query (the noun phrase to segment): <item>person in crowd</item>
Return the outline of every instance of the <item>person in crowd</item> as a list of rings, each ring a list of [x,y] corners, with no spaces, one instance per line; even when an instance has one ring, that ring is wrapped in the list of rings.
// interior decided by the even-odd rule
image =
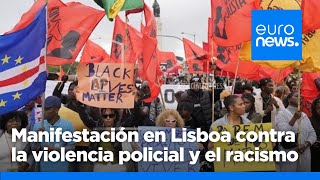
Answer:
[[[188,128],[195,129],[196,127],[196,123],[192,117],[191,114],[193,111],[193,104],[190,100],[186,99],[182,99],[180,102],[178,108],[177,106],[177,110],[184,121],[185,127]]]
[[[243,86],[241,81],[236,81],[234,89],[234,94],[239,94],[239,95],[243,93],[244,93]]]
[[[175,99],[179,105],[180,101],[181,103],[181,97],[183,93],[183,91],[179,91],[174,94]]]
[[[278,86],[275,91],[275,95],[274,96],[278,98],[279,98],[282,102],[285,96],[285,87],[283,86]]]
[[[54,96],[50,96],[45,99],[44,106],[44,118],[45,118],[44,122],[39,122],[34,125],[33,130],[37,132],[40,131],[45,131],[50,132],[50,128],[58,129],[56,128],[62,128],[62,133],[67,132],[73,133],[74,129],[71,123],[67,120],[61,118],[58,113],[61,106],[61,101],[59,97]],[[48,151],[54,151],[52,150],[60,151],[61,147],[65,147],[66,152],[74,149],[74,142],[66,142],[62,141],[60,135],[60,142],[55,142],[58,140],[54,136],[54,142],[44,143],[46,142],[38,143],[32,143],[32,149],[35,151],[43,150],[44,147],[48,147]],[[52,161],[44,162],[43,159],[40,162],[40,172],[65,172],[69,171],[69,162],[64,162],[60,161],[56,162],[50,162]]]
[[[61,99],[65,105],[65,106],[60,109],[59,112],[59,116],[63,119],[68,119],[72,124],[75,129],[75,131],[81,131],[88,128],[85,125],[81,120],[77,111],[77,107],[78,105],[77,100],[75,95],[78,89],[77,82],[77,81],[72,82],[69,86],[68,93],[68,95],[61,95],[62,90],[64,86],[64,84],[67,80],[68,76],[63,76],[62,81],[62,85],[58,84],[55,89],[53,94]],[[70,168],[69,171],[76,172],[89,172],[93,170],[93,164],[90,162],[73,162],[69,164]],[[79,142],[75,144],[75,152],[82,151],[90,151],[90,146],[89,148],[90,143],[80,142]],[[94,119],[97,119],[99,109],[94,107],[86,106],[86,109],[89,113]]]
[[[26,128],[28,124],[28,118],[24,111],[15,111],[15,112],[11,112],[1,116],[0,119],[0,145],[1,143],[0,150],[0,172],[15,171],[23,172],[24,171],[30,171],[30,169],[33,163],[31,156],[31,150],[29,144],[29,143],[24,142],[20,139],[15,142],[12,142],[12,129],[16,129],[20,132],[22,128]],[[12,157],[12,148],[15,147],[17,152],[18,151],[24,151],[28,153],[28,162],[12,162],[11,155]]]
[[[252,95],[256,95],[254,92],[253,87],[249,84],[248,83],[242,86],[243,90],[243,93],[252,94]]]
[[[172,110],[166,109],[168,110],[165,110],[157,117],[156,122],[156,126],[164,127],[179,128],[183,128],[185,125],[184,121],[180,115],[176,110]]]
[[[151,121],[155,121],[156,117],[160,114],[163,109],[163,106],[161,102],[159,97],[158,97],[150,103],[144,103],[144,106],[148,107],[149,114],[149,118]],[[150,89],[148,83],[148,81],[144,81],[141,85],[141,87],[139,91],[141,96],[141,99],[145,99],[149,98],[151,94]]]
[[[221,92],[219,101],[216,102],[214,108],[214,114],[215,120],[219,119],[224,116],[227,112],[226,107],[224,105],[224,99],[232,94],[231,93],[231,92],[227,90],[225,90]]]
[[[246,107],[241,97],[237,95],[231,95],[227,97],[226,97],[224,101],[224,104],[227,110],[227,114],[226,114],[221,118],[213,122],[211,126],[218,126],[229,125],[227,124],[233,125],[246,124],[251,123],[251,121],[245,117],[243,117],[246,111]]]
[[[246,113],[244,114],[244,118],[245,117],[251,121],[253,123],[262,123],[262,116],[258,113],[255,110],[255,99],[253,95],[251,94],[246,93],[241,96],[241,97],[245,105],[245,109]]]
[[[193,101],[193,110],[191,115],[194,120],[197,124],[197,128],[201,128],[202,130],[209,131],[209,127],[212,122],[212,104],[210,96],[210,93],[201,89],[201,81],[200,77],[196,76],[195,76],[190,79],[190,89],[186,90],[182,95],[182,98],[187,98]]]
[[[298,93],[292,93],[288,95],[289,106],[285,109],[281,110],[276,116],[276,126],[278,131],[293,131],[296,135],[296,143],[288,142],[284,141],[280,143],[279,150],[289,151],[296,150],[300,155],[298,160],[294,162],[281,162],[279,165],[279,171],[285,172],[292,171],[294,172],[299,171],[307,172],[311,171],[311,156],[310,147],[316,142],[317,138],[314,128],[313,128],[309,119],[306,114],[298,110]]]
[[[228,113],[226,114],[221,118],[215,121],[211,124],[210,131],[212,131],[213,127],[216,126],[234,125],[247,124],[251,123],[251,121],[245,117],[242,116],[245,114],[246,107],[241,97],[237,95],[231,95],[227,97],[226,97],[224,101],[224,104],[226,108]],[[208,149],[212,149],[214,146],[212,142],[209,142],[208,145]]]
[[[129,127],[148,126],[155,126],[155,121],[150,120],[149,115],[149,109],[148,105],[143,102],[144,97],[143,92],[142,92],[138,90],[135,94],[135,96],[134,101],[135,99],[134,105],[134,109],[131,109],[127,111],[123,114],[121,123],[123,127]]]
[[[297,82],[293,81],[291,82],[290,82],[289,86],[291,94],[292,93],[298,92],[298,87]]]
[[[156,126],[161,127],[180,128],[184,128],[185,126],[184,120],[182,118],[179,113],[175,110],[171,110],[167,109],[168,110],[165,110],[157,117],[156,122]],[[205,162],[205,154],[207,150],[205,147],[205,142],[204,144],[200,143],[196,143],[197,147],[200,152],[199,158],[200,162]]]
[[[255,108],[256,112],[260,114],[263,118],[262,123],[272,122],[273,128],[275,124],[275,118],[276,114],[279,110],[284,109],[284,107],[282,101],[278,98],[273,96],[272,94],[274,90],[274,84],[271,78],[264,78],[259,81],[259,85],[261,90],[261,93],[257,94],[255,97]]]
[[[103,147],[103,151],[112,151],[114,155],[114,162],[100,162],[94,163],[93,168],[93,172],[119,172],[132,171],[134,167],[132,163],[128,163],[124,165],[119,165],[119,151],[125,150],[123,151],[131,150],[132,148],[131,144],[127,142],[119,143],[121,142],[101,142],[97,143],[93,143],[90,145],[91,149],[97,151],[99,147]],[[119,119],[119,112],[115,109],[106,108],[100,109],[100,119],[93,119],[86,110],[85,105],[80,103],[79,103],[78,107],[78,111],[82,120],[86,126],[92,130],[98,131],[100,132],[107,131],[111,132],[111,128],[115,128],[118,123]]]
[[[311,147],[311,171],[314,172],[320,172],[320,98],[318,98],[314,100],[311,107],[312,111],[311,123],[315,131],[317,136],[317,140],[316,141]]]
[[[76,100],[76,96],[74,92],[75,87],[79,86],[78,85],[78,81],[71,82],[68,88],[68,93],[67,95],[63,94],[62,93],[63,90],[66,82],[68,81],[68,76],[66,75],[62,77],[62,82],[59,82],[56,86],[53,92],[53,96],[56,96],[60,98],[62,103],[63,104],[68,108],[76,112],[77,107],[75,106],[77,105]]]

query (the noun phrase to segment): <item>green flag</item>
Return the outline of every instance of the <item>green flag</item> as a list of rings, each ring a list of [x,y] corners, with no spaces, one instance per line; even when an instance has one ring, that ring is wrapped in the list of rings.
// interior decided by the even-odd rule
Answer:
[[[142,0],[94,0],[99,6],[105,9],[106,14],[111,21],[113,20],[118,13],[118,12],[123,11],[135,9],[143,8],[144,4],[144,1]]]

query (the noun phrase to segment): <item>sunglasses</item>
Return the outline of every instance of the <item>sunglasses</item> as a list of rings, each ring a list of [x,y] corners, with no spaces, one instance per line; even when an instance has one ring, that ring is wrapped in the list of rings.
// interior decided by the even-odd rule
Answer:
[[[168,120],[164,120],[168,123],[171,122],[171,123],[175,123],[177,121],[175,119],[171,120],[167,119]]]
[[[107,117],[111,118],[114,118],[115,116],[115,114],[105,114],[101,116],[104,118],[109,118]]]

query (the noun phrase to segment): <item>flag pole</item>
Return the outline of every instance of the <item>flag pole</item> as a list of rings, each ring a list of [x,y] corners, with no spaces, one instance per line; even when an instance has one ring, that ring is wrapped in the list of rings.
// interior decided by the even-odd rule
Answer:
[[[235,77],[233,83],[232,90],[232,94],[234,94],[235,86],[238,73],[239,63],[240,63],[240,59],[238,59],[236,68]]]
[[[298,111],[301,111],[301,71],[299,67],[298,70]],[[301,145],[301,134],[302,130],[301,125],[301,119],[302,121],[301,116],[298,120],[298,145]],[[299,160],[301,163],[301,156],[299,153]]]
[[[68,76],[70,70],[72,66],[73,66],[75,62],[73,62],[68,69],[66,74],[64,75]],[[61,78],[61,82],[59,86],[59,90],[60,89],[63,83],[62,82],[62,76]],[[60,73],[61,71],[62,66],[60,64]]]
[[[213,74],[212,79],[212,122],[214,122],[214,107],[215,103],[214,99],[215,101],[214,95],[215,97],[214,89],[215,91],[215,70],[214,66],[215,68],[214,60],[216,60],[215,56],[214,58],[213,55],[213,50],[214,48],[213,39],[211,35],[211,53],[210,55],[212,63],[212,76]]]
[[[48,0],[46,0],[45,9],[46,13],[45,17],[46,21],[46,34],[45,49],[45,53],[44,57],[45,63],[45,67],[48,67],[46,66],[47,60],[47,47],[48,31],[48,19],[47,21],[48,13]],[[45,90],[41,96],[42,105],[41,106],[42,110],[41,117],[42,115],[41,127],[44,128],[44,110],[45,94]]]

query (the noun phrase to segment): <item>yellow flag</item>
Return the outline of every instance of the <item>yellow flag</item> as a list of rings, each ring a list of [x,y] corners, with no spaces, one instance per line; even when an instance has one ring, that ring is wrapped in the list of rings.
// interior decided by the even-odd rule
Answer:
[[[301,9],[301,0],[260,0],[259,5],[261,9],[270,10],[288,10]]]
[[[117,0],[112,6],[109,10],[108,15],[109,18],[114,19],[118,13],[119,13],[123,6],[126,0]]]

